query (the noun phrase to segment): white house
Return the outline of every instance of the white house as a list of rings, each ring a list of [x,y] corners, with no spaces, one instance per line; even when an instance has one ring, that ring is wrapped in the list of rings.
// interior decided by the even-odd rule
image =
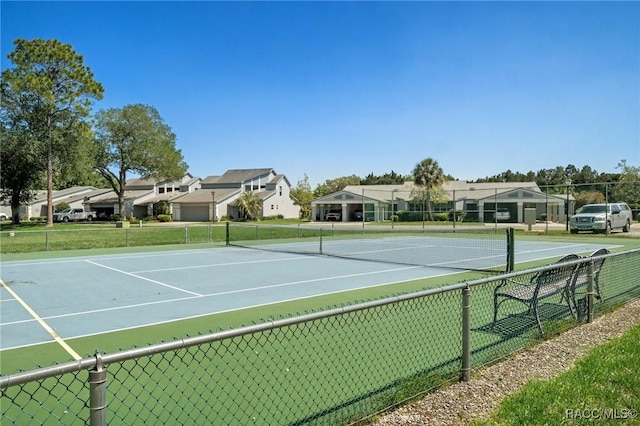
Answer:
[[[299,218],[300,206],[295,206],[289,195],[291,186],[286,176],[276,173],[272,168],[264,168],[260,169],[239,169],[229,170],[220,176],[210,176],[202,180],[200,190],[171,199],[173,219],[177,221],[216,221],[226,216],[237,219],[239,215],[235,202],[243,192],[252,191],[262,199],[263,203],[262,216],[275,216],[280,215],[285,218]]]
[[[535,182],[477,183],[471,183],[464,181],[447,181],[439,194],[431,194],[435,212],[449,212],[454,210],[463,214],[467,219],[480,222],[493,222],[496,218],[496,211],[505,211],[509,213],[505,222],[523,223],[525,209],[531,208],[536,210],[536,218],[541,219],[545,213],[549,220],[564,221],[565,206],[569,205],[569,214],[571,214],[574,202],[574,197],[542,192]],[[324,220],[326,212],[340,210],[342,222],[355,220],[355,211],[362,211],[366,221],[389,220],[392,214],[400,212],[414,212],[418,214],[427,210],[413,182],[407,182],[401,185],[350,185],[339,191],[321,197],[311,202],[312,218],[317,221]]]
[[[134,216],[138,218],[150,217],[154,215],[154,205],[161,201],[165,201],[170,202],[170,200],[181,195],[196,191],[200,186],[201,179],[187,174],[180,179],[176,180],[132,179],[126,184],[124,212],[120,212],[117,194],[112,190],[94,197],[89,197],[86,201],[88,208],[108,217],[113,214],[120,214],[124,216]]]

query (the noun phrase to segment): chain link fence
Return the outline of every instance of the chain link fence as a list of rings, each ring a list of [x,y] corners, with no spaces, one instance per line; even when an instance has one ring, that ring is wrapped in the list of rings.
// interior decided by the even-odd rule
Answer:
[[[452,381],[469,379],[471,370],[494,362],[550,334],[556,333],[640,297],[640,249],[601,256],[602,263],[592,257],[566,261],[561,268],[573,271],[565,277],[557,264],[448,286],[289,317],[269,320],[243,328],[201,335],[111,354],[99,354],[82,360],[0,377],[2,424],[124,424],[217,424],[252,425],[347,424],[357,422]],[[507,282],[521,289],[539,281],[550,286],[552,281],[539,279],[546,274],[564,278],[568,287],[536,300],[536,310],[544,331],[539,328],[531,305],[515,299],[502,303],[496,316],[496,298]]]

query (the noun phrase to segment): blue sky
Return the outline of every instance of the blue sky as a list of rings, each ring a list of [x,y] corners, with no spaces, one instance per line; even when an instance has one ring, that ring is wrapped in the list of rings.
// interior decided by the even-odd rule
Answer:
[[[599,172],[615,172],[620,159],[640,167],[640,2],[610,2],[11,2],[0,2],[2,69],[12,66],[6,57],[14,48],[13,39],[53,38],[72,45],[105,88],[105,98],[94,105],[97,110],[139,103],[153,105],[176,134],[178,144],[193,176],[221,175],[226,169],[271,167],[287,176],[294,186],[306,173],[312,186],[340,176],[411,172],[416,163],[428,156],[438,161],[445,172],[459,179],[476,179],[509,170],[523,172],[572,164],[579,168],[587,164]]]

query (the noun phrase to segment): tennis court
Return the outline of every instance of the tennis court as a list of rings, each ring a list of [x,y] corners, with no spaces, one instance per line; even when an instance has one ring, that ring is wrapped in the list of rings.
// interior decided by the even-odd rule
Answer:
[[[56,341],[64,346],[69,339],[137,328],[191,318],[303,299],[460,273],[463,267],[461,258],[473,268],[477,266],[491,267],[499,255],[479,248],[471,238],[438,239],[430,237],[394,237],[384,238],[384,244],[391,242],[393,246],[382,245],[381,240],[361,239],[349,241],[346,250],[344,241],[335,241],[336,248],[332,248],[331,237],[326,239],[323,246],[328,255],[295,254],[292,245],[297,251],[309,243],[263,244],[260,250],[243,247],[225,247],[130,254],[92,256],[31,261],[2,262],[0,337],[3,350],[36,345]],[[605,245],[589,243],[519,241],[515,249],[516,262],[526,262],[553,258],[572,253],[588,253]],[[419,265],[396,256],[397,252],[409,252],[421,258],[436,256],[436,260]],[[354,252],[367,254],[359,258],[347,258]],[[447,252],[448,260],[434,254]],[[69,347],[66,351],[73,355],[73,349]]]

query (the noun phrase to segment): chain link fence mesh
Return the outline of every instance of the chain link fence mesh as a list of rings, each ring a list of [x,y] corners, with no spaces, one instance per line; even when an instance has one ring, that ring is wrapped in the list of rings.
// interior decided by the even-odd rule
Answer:
[[[106,423],[128,425],[151,424],[221,424],[252,425],[345,424],[352,423],[463,377],[463,336],[468,335],[471,367],[476,368],[493,362],[542,338],[535,316],[526,304],[513,301],[505,302],[494,321],[496,288],[507,280],[529,283],[542,272],[558,267],[552,265],[451,286],[268,321],[240,329],[198,336],[101,356],[106,372],[106,409],[91,392],[86,370],[96,369],[97,358],[0,377],[2,424],[104,424],[95,421],[96,410],[105,410]],[[598,281],[601,297],[590,302],[596,316],[640,296],[640,249],[606,256]],[[545,334],[558,332],[582,321],[564,291],[539,299],[539,315]],[[463,330],[462,292],[470,288],[470,331]],[[594,261],[587,258],[572,262],[573,266]]]

